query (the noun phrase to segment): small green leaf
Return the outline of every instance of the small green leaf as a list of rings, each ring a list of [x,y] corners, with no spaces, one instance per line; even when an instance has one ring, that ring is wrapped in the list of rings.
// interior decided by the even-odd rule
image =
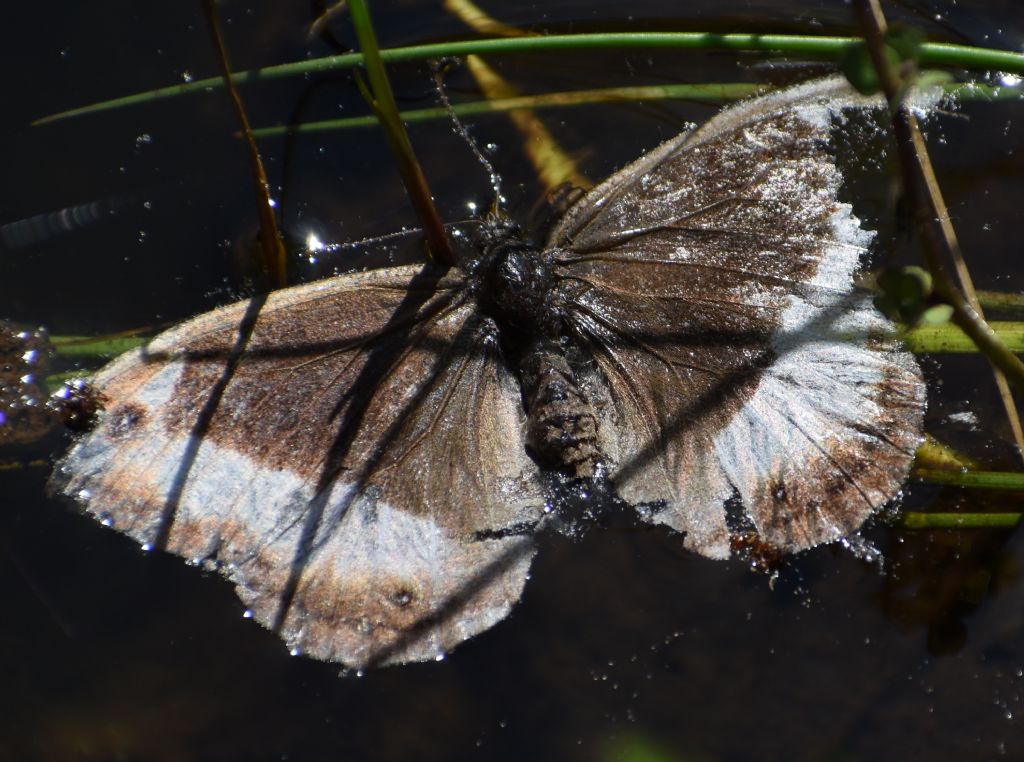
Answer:
[[[894,300],[884,294],[880,294],[874,297],[873,302],[876,309],[891,320],[898,322],[902,319],[900,313],[898,306]]]
[[[892,25],[885,35],[885,43],[898,57],[896,64],[909,61],[916,64],[920,57],[921,49],[924,40],[923,35],[919,30],[913,27],[902,25]]]
[[[928,297],[932,291],[932,275],[926,270],[918,266],[906,266],[899,271],[901,287],[901,293],[908,304],[918,304]]]
[[[927,325],[934,326],[942,325],[949,321],[952,314],[952,306],[945,304],[931,304],[933,282],[931,274],[926,270],[917,266],[909,266],[896,270],[887,270],[877,277],[880,294],[874,299],[875,307],[892,319],[903,322],[911,326]]]
[[[946,87],[951,88],[955,87],[956,79],[951,72],[930,69],[919,73],[916,84],[919,89],[927,89],[935,87]]]
[[[878,283],[881,294],[881,302],[888,309],[895,309],[900,319],[910,322],[926,308],[926,302],[932,290],[932,276],[925,270],[919,267],[912,266],[896,270],[887,270],[879,276]]]
[[[937,304],[926,309],[919,317],[917,321],[917,325],[922,326],[939,326],[948,323],[952,316],[954,311],[953,307],[948,304]]]
[[[840,61],[840,69],[852,86],[863,95],[871,95],[877,93],[880,88],[880,83],[869,53],[864,43],[858,43],[849,47]]]

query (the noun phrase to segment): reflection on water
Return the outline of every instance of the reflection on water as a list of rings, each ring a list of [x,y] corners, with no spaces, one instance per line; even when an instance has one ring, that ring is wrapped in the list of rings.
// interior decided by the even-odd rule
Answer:
[[[0,667],[6,679],[0,747],[20,759],[402,759],[639,758],[638,748],[673,760],[983,758],[1020,755],[1024,651],[1024,545],[1015,532],[916,532],[875,527],[866,537],[883,551],[884,565],[866,564],[839,547],[820,548],[789,561],[773,585],[738,562],[719,564],[687,554],[672,535],[657,529],[591,531],[577,542],[546,535],[523,601],[504,625],[464,645],[444,661],[339,678],[334,667],[288,656],[276,637],[247,621],[233,592],[219,579],[159,554],[145,555],[128,540],[43,497],[43,470],[2,471],[0,562],[6,604]],[[224,101],[207,95],[30,131],[27,121],[49,111],[213,71],[205,29],[191,8],[164,9],[152,18],[121,17],[117,59],[112,60],[110,22],[74,6],[52,23],[20,8],[11,28],[47,31],[24,43],[41,64],[34,84],[15,82],[1,142],[10,188],[0,225],[125,194],[140,199],[108,223],[34,241],[0,258],[0,302],[10,318],[65,334],[109,331],[191,315],[228,300],[237,286],[231,248],[250,233],[254,218],[245,163]],[[1013,269],[1021,214],[1020,105],[970,104],[932,130],[940,177],[979,287],[1013,288],[1022,275]],[[412,222],[378,134],[369,132],[268,145],[272,182],[284,184],[285,227],[304,236],[311,226],[335,241],[385,233]],[[929,430],[991,467],[1015,466],[989,373],[974,357],[924,362],[930,385]],[[583,155],[589,175],[599,177],[714,108],[673,103],[671,113],[619,106],[570,110],[545,117],[564,143]],[[557,67],[533,59],[505,65],[505,73],[539,89],[645,82],[655,78],[734,80],[746,74],[734,55],[576,55]],[[305,55],[300,8],[226,6],[237,66],[289,60]],[[421,125],[412,134],[448,219],[461,217],[469,195],[486,204],[488,182],[446,125]],[[268,83],[245,91],[255,124],[281,121],[301,104],[303,119],[363,112],[349,83],[327,76],[313,83]],[[474,122],[474,135],[499,146],[496,160],[523,211],[533,202],[531,180],[512,129],[499,116]],[[903,505],[911,509],[1015,510],[1018,496],[911,484]],[[379,9],[385,45],[459,32],[455,21]],[[1020,30],[952,10],[933,31],[960,32],[971,41],[1019,48]],[[420,69],[399,70],[395,86],[404,105],[430,105],[429,83]],[[784,31],[813,31],[844,20],[833,7],[805,13]],[[600,8],[565,3],[548,10],[550,26],[565,18],[592,24]],[[796,17],[789,8],[774,6],[746,13],[737,30]],[[898,261],[914,255],[904,227],[878,219]],[[64,440],[55,433],[16,456],[23,461],[60,452]],[[968,409],[979,425],[948,427],[948,415]],[[510,22],[538,17],[536,6],[508,9]],[[877,210],[900,204],[878,187]],[[357,252],[324,267],[363,264]],[[701,16],[694,28],[719,27]]]

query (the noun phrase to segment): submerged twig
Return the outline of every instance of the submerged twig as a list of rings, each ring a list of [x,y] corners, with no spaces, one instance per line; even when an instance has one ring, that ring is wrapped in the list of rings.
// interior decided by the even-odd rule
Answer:
[[[311,25],[307,33],[307,40],[312,40],[322,35],[333,19],[345,12],[347,4],[347,0],[340,0],[328,6],[325,2],[318,9],[320,12]]]
[[[225,84],[241,126],[248,150],[249,159],[253,174],[260,223],[259,238],[263,278],[266,282],[260,284],[262,291],[274,288],[284,288],[287,284],[286,253],[276,220],[266,172],[253,135],[242,100],[233,82],[231,69],[216,10],[214,0],[202,0]]]
[[[480,34],[504,37],[514,37],[525,36],[529,33],[519,28],[505,24],[495,19],[469,0],[444,0],[444,8],[457,17],[475,31]]]

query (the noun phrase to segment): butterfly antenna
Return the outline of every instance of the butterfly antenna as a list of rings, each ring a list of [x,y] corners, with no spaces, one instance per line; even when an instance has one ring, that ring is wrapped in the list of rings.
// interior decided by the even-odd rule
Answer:
[[[452,123],[454,130],[465,142],[488,174],[493,194],[492,213],[501,213],[504,199],[501,187],[501,178],[490,161],[483,153],[476,142],[470,135],[467,129],[454,110],[448,97],[444,84],[444,71],[446,66],[450,61],[443,60],[434,64],[434,78],[435,86],[440,102],[447,112]]]

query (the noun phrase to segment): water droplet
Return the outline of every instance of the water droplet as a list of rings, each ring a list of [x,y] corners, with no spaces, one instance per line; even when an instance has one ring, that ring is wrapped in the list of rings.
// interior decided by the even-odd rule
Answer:
[[[306,237],[305,244],[307,251],[311,252],[315,252],[323,250],[325,246],[324,244],[314,232],[309,232]],[[310,262],[315,262],[315,259],[310,258]]]

